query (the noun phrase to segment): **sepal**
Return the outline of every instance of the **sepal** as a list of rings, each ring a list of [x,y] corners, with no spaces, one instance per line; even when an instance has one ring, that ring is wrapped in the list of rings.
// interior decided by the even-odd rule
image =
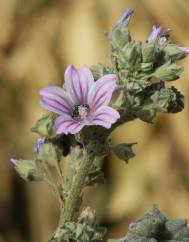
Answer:
[[[114,71],[110,68],[106,66],[101,64],[96,64],[98,65],[92,65],[90,68],[91,71],[95,80],[97,80],[103,76],[108,74],[112,74],[113,72]]]
[[[112,31],[110,31],[106,34],[108,39],[109,40],[113,50],[116,49],[122,49],[125,45],[131,41],[131,38],[130,33],[128,29],[120,29],[119,27],[115,27]]]
[[[147,42],[143,44],[142,49],[142,57],[143,63],[153,63],[155,60],[157,56],[158,52],[157,43],[154,41],[150,41],[152,42]]]

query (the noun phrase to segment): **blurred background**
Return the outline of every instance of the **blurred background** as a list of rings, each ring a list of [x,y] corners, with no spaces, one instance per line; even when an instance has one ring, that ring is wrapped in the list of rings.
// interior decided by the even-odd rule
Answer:
[[[135,39],[145,40],[149,33],[153,24],[161,25],[165,28],[173,29],[172,40],[185,46],[189,46],[189,0],[142,0],[138,1],[128,0],[25,0],[0,0],[0,140],[0,242],[47,242],[55,228],[58,220],[58,204],[45,183],[25,183],[16,173],[9,161],[11,157],[28,159],[33,157],[33,145],[37,136],[29,130],[44,111],[39,105],[39,89],[49,84],[62,84],[65,67],[71,63],[79,67],[85,64],[108,63],[108,43],[104,34],[126,8],[131,7],[135,9],[135,13],[130,25],[131,32]],[[189,217],[189,133],[189,57],[180,63],[186,67],[181,79],[174,84],[185,95],[186,106],[183,112],[175,115],[159,115],[154,125],[150,125],[138,120],[122,126],[113,133],[112,138],[114,143],[127,142],[138,142],[134,149],[137,156],[127,164],[113,156],[107,158],[103,166],[106,178],[105,184],[92,189],[86,189],[84,204],[89,204],[97,209],[100,223],[109,227],[108,237],[118,237],[125,234],[128,224],[144,213],[154,203],[170,217]]]

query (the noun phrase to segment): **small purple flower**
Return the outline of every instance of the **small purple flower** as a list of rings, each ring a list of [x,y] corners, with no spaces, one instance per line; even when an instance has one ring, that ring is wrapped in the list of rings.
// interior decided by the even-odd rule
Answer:
[[[118,18],[117,25],[121,25],[123,27],[127,27],[129,23],[131,17],[134,11],[134,10],[130,8],[125,11],[123,13],[119,19]]]
[[[189,53],[189,47],[179,47],[187,56]]]
[[[38,153],[40,149],[41,144],[43,144],[45,140],[44,138],[38,138],[35,144],[33,150],[34,148],[34,152]]]
[[[40,90],[40,102],[42,107],[59,115],[60,116],[56,118],[54,128],[56,133],[74,134],[80,131],[84,126],[89,125],[98,125],[102,126],[106,128],[110,128],[112,124],[116,122],[120,117],[119,113],[114,109],[108,106],[115,88],[117,87],[116,82],[116,76],[112,74],[105,75],[95,82],[92,74],[90,70],[87,66],[84,66],[80,69],[76,69],[73,65],[69,65],[65,72],[65,83],[63,88],[58,87],[54,86],[45,87]]]
[[[10,160],[13,165],[15,166],[15,165],[20,161],[12,158]]]
[[[152,28],[152,30],[148,38],[148,41],[153,41],[159,39],[159,38],[161,35],[162,31],[162,27],[160,26],[158,27],[154,25]]]

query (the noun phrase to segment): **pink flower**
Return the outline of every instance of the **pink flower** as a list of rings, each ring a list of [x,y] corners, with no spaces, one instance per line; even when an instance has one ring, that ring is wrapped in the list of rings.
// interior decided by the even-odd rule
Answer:
[[[54,127],[56,133],[74,134],[80,131],[84,126],[89,125],[98,125],[102,126],[106,128],[110,128],[112,124],[116,122],[120,117],[119,113],[114,109],[108,106],[112,96],[113,92],[117,86],[116,83],[116,76],[113,74],[109,74],[104,76],[95,82],[92,74],[90,70],[87,66],[83,66],[82,68],[77,70],[73,65],[67,67],[65,74],[65,81],[64,88],[53,86],[46,87],[41,89],[40,92],[41,99],[40,100],[41,106],[59,115],[56,119]]]

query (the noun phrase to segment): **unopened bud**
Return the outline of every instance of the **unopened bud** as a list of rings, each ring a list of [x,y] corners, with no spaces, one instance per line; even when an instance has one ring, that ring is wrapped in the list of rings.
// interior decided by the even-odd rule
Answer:
[[[179,60],[185,57],[186,55],[186,53],[180,48],[176,45],[172,44],[168,44],[164,49],[164,50],[168,55],[171,59],[175,61],[175,60]]]
[[[39,181],[43,180],[43,175],[39,168],[37,164],[37,161],[33,160],[26,160],[18,159],[20,160],[11,159],[12,164],[13,163],[16,170],[21,177],[26,181]]]
[[[142,50],[142,54],[143,62],[145,63],[154,62],[155,59],[157,54],[157,46],[156,48],[157,43],[153,42],[148,42],[144,44]]]
[[[61,156],[61,154],[59,150],[56,146],[51,143],[43,143],[45,144],[41,144],[40,147],[38,154],[38,157],[36,157],[40,160],[45,161],[51,166],[56,166],[57,164],[58,161],[59,163]]]
[[[161,80],[166,81],[172,81],[178,79],[183,69],[183,68],[174,63],[173,64],[167,63],[163,65],[156,70],[153,74],[153,76]]]
[[[51,138],[54,134],[53,131],[54,119],[51,114],[51,116],[47,116],[43,117],[37,121],[35,127],[31,129],[33,130],[31,131],[38,133],[38,134],[47,138]]]

